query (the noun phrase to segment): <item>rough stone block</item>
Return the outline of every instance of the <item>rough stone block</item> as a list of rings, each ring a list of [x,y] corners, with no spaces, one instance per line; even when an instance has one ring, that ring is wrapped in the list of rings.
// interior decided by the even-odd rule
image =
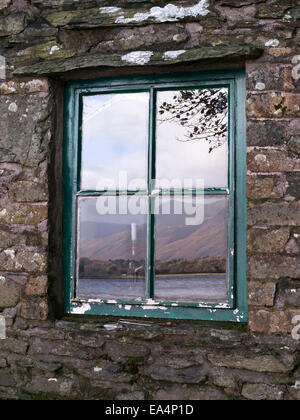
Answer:
[[[253,199],[279,198],[282,197],[285,191],[285,182],[280,177],[276,176],[269,177],[263,176],[247,176],[247,197]]]
[[[264,172],[262,173],[271,172],[300,172],[300,159],[296,159],[288,156],[288,153],[284,151],[272,149],[254,149],[248,153],[247,159],[248,163],[248,170],[255,172]]]
[[[31,94],[39,92],[49,92],[49,85],[47,79],[33,79],[28,81],[22,82],[12,80],[8,81],[0,82],[0,95],[25,94]]]
[[[8,369],[0,369],[0,386],[7,387],[12,387],[16,384],[13,376],[11,371]]]
[[[283,400],[285,388],[283,387],[274,386],[263,384],[244,384],[242,390],[242,394],[246,399],[253,400]]]
[[[24,284],[27,278],[23,276],[16,276],[9,274],[0,275],[0,309],[10,308],[16,306],[20,300],[22,292],[24,288]]]
[[[276,297],[276,308],[284,309],[290,307],[295,308],[299,308],[300,306],[300,289],[298,283],[290,282],[288,283],[285,281],[279,284],[279,290]]]
[[[278,255],[268,256],[264,257],[256,255],[257,256],[251,256],[248,260],[248,272],[249,278],[254,279],[273,279],[288,278],[295,279],[299,278],[300,274],[300,263],[299,258],[295,257],[287,257]]]
[[[8,337],[4,340],[0,340],[0,351],[7,352],[14,354],[14,353],[24,355],[26,354],[28,347],[28,343],[23,339],[17,339],[9,337]]]
[[[46,202],[48,197],[47,193],[46,188],[44,184],[30,181],[20,181],[9,184],[9,197],[12,202]]]
[[[249,253],[283,253],[288,242],[290,235],[290,229],[283,227],[278,229],[265,229],[253,228],[248,231],[248,237],[247,246]]]
[[[11,1],[12,0],[0,0],[0,10],[2,10],[6,8],[10,5]]]
[[[239,354],[236,352],[233,358],[232,355],[223,353],[215,354],[209,354],[208,359],[214,366],[238,369],[244,369],[256,372],[275,373],[284,373],[290,370],[283,364],[283,363],[271,355],[251,355]]]
[[[0,252],[0,269],[3,271],[21,272],[34,273],[45,273],[47,266],[47,255],[43,252],[30,251],[26,249],[14,249],[10,248]]]
[[[46,276],[40,276],[36,277],[31,277],[26,285],[25,292],[28,296],[44,296],[47,294],[48,288],[48,277]]]
[[[287,179],[288,187],[286,192],[289,196],[293,197],[297,200],[300,200],[300,173],[298,174],[289,174],[287,175]]]
[[[50,126],[47,118],[50,114],[49,98],[36,94],[29,95],[9,95],[9,100],[6,95],[0,96],[0,112],[1,116],[0,123],[0,162],[19,163],[35,167],[40,163],[45,160],[49,152],[48,145],[51,138]]]
[[[248,210],[248,222],[251,226],[255,225],[262,226],[300,226],[300,202],[284,203],[286,202],[266,202],[266,203],[255,205],[250,206]]]
[[[250,282],[248,285],[248,301],[249,305],[258,306],[263,306],[270,307],[274,306],[274,302],[276,290],[276,285],[277,284],[273,283]]]
[[[183,369],[178,369],[157,365],[153,365],[147,369],[147,374],[153,379],[163,381],[173,382],[178,383],[199,384],[205,382],[206,378],[206,375],[202,367],[194,367]]]
[[[47,219],[48,213],[48,209],[46,205],[17,204],[8,204],[10,205],[0,207],[0,223],[17,224],[32,225],[36,225],[42,222]]]
[[[291,117],[300,117],[300,94],[296,93],[282,93],[272,92],[274,93],[250,94],[248,95],[247,104],[247,113],[248,117],[268,117],[272,118]]]
[[[274,146],[283,144],[285,137],[285,128],[286,124],[284,122],[275,120],[270,121],[250,120],[247,123],[247,142],[248,146],[258,146],[262,147],[267,146]]]
[[[34,376],[32,380],[24,387],[27,393],[32,394],[38,396],[39,394],[44,395],[45,399],[48,394],[48,398],[52,400],[54,399],[75,398],[79,398],[80,394],[79,383],[78,377],[72,375],[55,377],[55,374],[54,377],[50,378],[42,376]]]
[[[249,323],[251,331],[259,333],[278,334],[291,334],[295,325],[291,322],[295,316],[300,316],[300,310],[271,311],[263,310],[250,310],[249,315]]]
[[[24,319],[33,320],[40,320],[42,321],[47,320],[48,316],[48,305],[47,301],[43,300],[38,300],[40,301],[24,301],[21,305],[20,314]]]
[[[163,400],[167,401],[178,400],[184,400],[191,401],[195,400],[206,401],[228,400],[228,396],[223,392],[217,388],[208,386],[184,386],[177,385],[173,386],[162,386],[155,394],[153,399],[158,401]]]
[[[112,360],[117,361],[121,361],[130,358],[142,358],[146,357],[149,353],[149,349],[145,346],[139,344],[135,344],[119,343],[114,341],[110,341],[105,344],[105,351]]]
[[[2,19],[0,19],[0,37],[3,37],[14,34],[17,34],[24,30],[27,21],[25,13],[17,13],[15,14],[9,15]]]
[[[264,91],[279,91],[277,90],[286,91],[292,90],[295,88],[292,76],[292,67],[281,67],[280,65],[274,66],[273,64],[263,63],[252,63],[247,66],[248,77],[247,78],[247,86],[249,90]]]

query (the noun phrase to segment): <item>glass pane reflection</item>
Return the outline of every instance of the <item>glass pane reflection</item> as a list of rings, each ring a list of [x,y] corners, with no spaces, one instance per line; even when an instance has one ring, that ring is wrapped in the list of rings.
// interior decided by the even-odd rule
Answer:
[[[86,298],[104,297],[117,299],[122,298],[144,298],[146,287],[145,276],[147,228],[147,215],[142,215],[119,214],[120,200],[125,198],[110,197],[109,200],[116,200],[116,214],[103,214],[102,209],[107,207],[108,197],[79,197],[78,202],[78,268],[77,297]],[[147,198],[139,197],[142,206],[146,206]]]
[[[169,300],[184,301],[221,301],[228,300],[227,262],[228,258],[228,233],[229,197],[207,196],[204,199],[204,215],[202,211],[203,201],[196,202],[196,198],[189,197],[183,199],[183,207],[186,211],[182,214],[178,214],[178,209],[182,201],[181,197],[171,198],[160,198],[160,214],[156,216],[156,257],[155,268],[156,272],[155,287],[155,297]],[[188,212],[190,221],[191,207],[197,210],[198,218],[201,224],[187,225],[187,210]],[[166,207],[170,203],[171,214],[162,214],[162,207]]]
[[[149,115],[149,93],[116,94],[106,94],[90,96],[84,96],[83,101],[82,153],[81,190],[103,190],[103,181],[109,179],[114,186],[107,189],[118,189],[119,172],[126,171],[129,182],[137,179],[141,180],[133,183],[129,189],[145,188],[147,177],[147,159]]]
[[[183,179],[193,179],[192,187],[196,189],[196,179],[203,179],[205,188],[227,188],[228,184],[228,88],[221,89],[212,89],[158,92],[157,117],[156,176],[158,180],[167,179],[169,180],[178,179],[183,183]],[[160,186],[158,181],[156,187]]]

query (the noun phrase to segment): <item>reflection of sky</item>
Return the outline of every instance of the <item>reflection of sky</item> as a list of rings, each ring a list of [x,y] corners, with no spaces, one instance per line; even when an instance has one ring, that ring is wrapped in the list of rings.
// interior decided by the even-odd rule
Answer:
[[[81,222],[89,222],[125,224],[137,223],[137,225],[144,225],[146,217],[145,214],[131,215],[133,214],[119,214],[119,203],[120,197],[111,197],[110,199],[116,200],[116,204],[117,214],[110,214],[100,215],[97,210],[97,205],[108,206],[108,197],[83,197],[79,199],[80,214],[80,218]],[[147,208],[147,198],[141,197],[138,199],[141,200],[138,204],[143,208]]]
[[[157,123],[157,178],[161,179],[165,178],[169,179],[178,178],[183,180],[184,178],[199,179],[204,179],[205,187],[218,188],[223,187],[227,187],[228,183],[227,177],[228,175],[228,142],[209,153],[210,144],[206,141],[202,140],[194,140],[183,142],[178,140],[184,139],[187,132],[186,128],[173,121],[165,121]],[[174,91],[168,92],[159,92],[158,97],[159,104],[164,102],[171,103],[174,96]]]
[[[84,97],[82,164],[82,189],[95,190],[101,180],[109,178],[117,183],[119,171],[127,171],[129,181],[138,178],[147,179],[147,172],[149,113],[149,93],[116,94],[104,94]],[[186,133],[186,129],[175,122],[157,122],[157,178],[164,179],[205,179],[205,187],[227,187],[228,163],[228,144],[226,143],[209,153],[210,144],[203,140],[194,140],[186,142],[180,142],[177,138],[183,138]],[[171,102],[175,91],[157,93],[159,102]],[[140,183],[140,188],[145,186]]]
[[[113,94],[89,96],[84,97],[83,145],[82,150],[82,189],[96,189],[98,181],[102,178],[110,178],[117,181],[119,171],[128,171],[128,179],[139,178],[146,179],[147,171],[147,153],[148,145],[149,93],[132,93],[130,94]]]

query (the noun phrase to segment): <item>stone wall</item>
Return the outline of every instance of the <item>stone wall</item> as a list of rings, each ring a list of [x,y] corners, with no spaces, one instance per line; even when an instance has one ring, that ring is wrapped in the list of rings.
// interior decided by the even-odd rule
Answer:
[[[161,0],[0,0],[0,53],[6,60],[6,79],[0,82],[0,312],[7,320],[7,340],[0,340],[0,399],[53,399],[57,398],[92,399],[300,399],[300,342],[292,338],[293,318],[300,313],[300,43],[300,0],[207,0],[175,1],[168,5]],[[70,78],[107,74],[125,74],[227,67],[247,67],[248,170],[248,283],[250,311],[250,325],[207,324],[199,322],[148,320],[152,325],[145,327],[120,324],[113,331],[106,327],[116,319],[92,318],[59,318],[62,284],[60,255],[61,223],[61,137],[63,83]],[[168,51],[182,52],[169,55]]]

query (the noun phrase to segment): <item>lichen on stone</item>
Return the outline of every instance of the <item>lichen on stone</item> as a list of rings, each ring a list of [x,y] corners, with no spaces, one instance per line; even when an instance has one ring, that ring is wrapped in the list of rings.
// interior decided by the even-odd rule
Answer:
[[[153,55],[153,52],[149,51],[134,51],[122,56],[122,60],[132,64],[143,65],[147,64],[150,60]]]
[[[178,21],[186,17],[194,17],[205,16],[209,14],[208,5],[209,7],[209,0],[200,0],[195,6],[187,7],[179,7],[172,4],[168,4],[163,7],[152,7],[149,12],[141,13],[136,13],[132,18],[128,18],[121,16],[116,19],[116,23],[121,23],[126,24],[135,22],[136,23],[145,21],[152,18],[155,22],[171,22]]]

